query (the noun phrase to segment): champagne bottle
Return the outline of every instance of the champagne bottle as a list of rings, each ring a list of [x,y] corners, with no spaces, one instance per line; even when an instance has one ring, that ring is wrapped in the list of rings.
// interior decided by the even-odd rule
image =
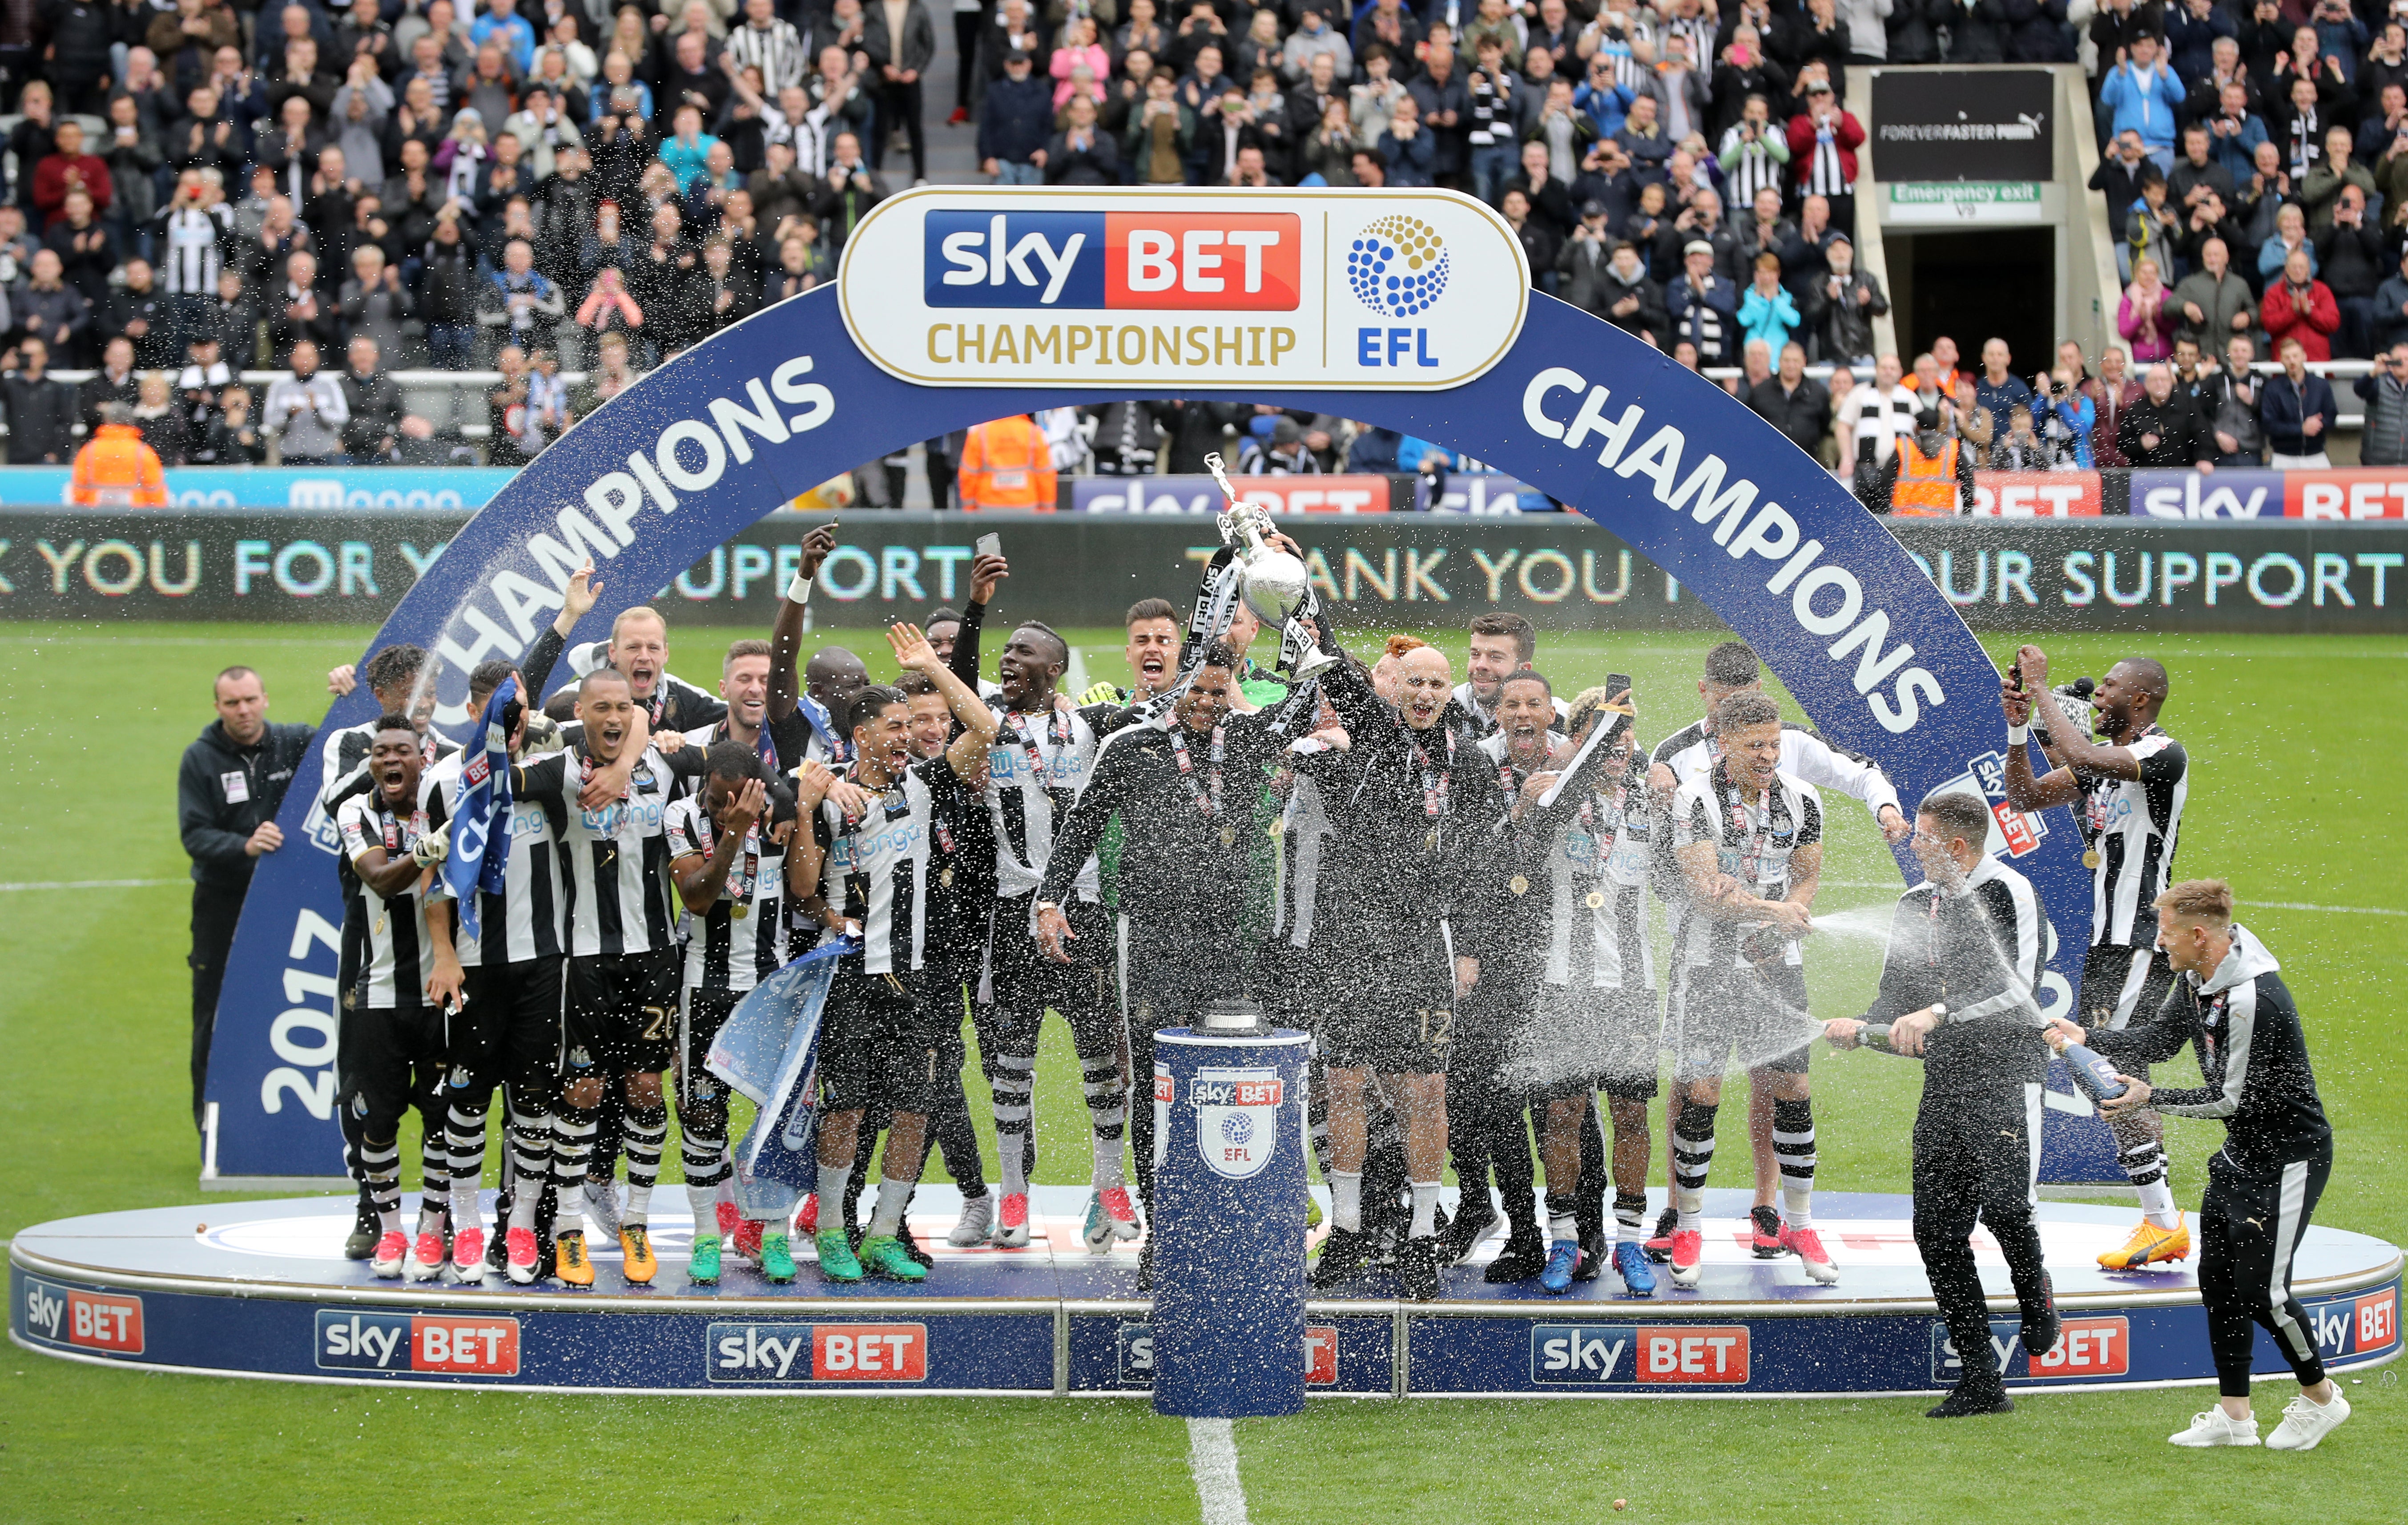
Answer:
[[[1897,1054],[1891,1039],[1892,1024],[1867,1024],[1859,1029],[1856,1040],[1859,1045],[1885,1053]],[[1943,1003],[1934,1003],[1931,1009],[1936,1017],[1944,1018],[1947,1009]]]
[[[2119,1079],[2113,1064],[2086,1044],[2068,1042],[2057,1045],[2057,1051],[2066,1060],[2074,1085],[2097,1101],[2111,1101],[2123,1095],[2128,1087]]]

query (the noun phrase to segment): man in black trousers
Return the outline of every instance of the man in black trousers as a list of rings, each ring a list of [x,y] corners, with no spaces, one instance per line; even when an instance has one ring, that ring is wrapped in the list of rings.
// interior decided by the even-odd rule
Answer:
[[[213,686],[217,717],[187,749],[179,765],[179,835],[193,864],[192,948],[188,960],[193,978],[192,1102],[196,1129],[202,1129],[207,1069],[218,1000],[231,943],[257,857],[279,850],[284,841],[274,818],[315,731],[308,724],[270,724],[263,680],[249,667],[232,666],[218,674]]]
[[[1911,844],[1928,877],[1899,900],[1875,1003],[1863,1018],[1828,1022],[1826,1033],[1836,1047],[1855,1047],[1867,1025],[1887,1024],[1889,1050],[1926,1060],[1923,1095],[1914,1130],[1913,1232],[1963,1374],[1955,1390],[1928,1416],[1943,1418],[2013,1411],[1991,1345],[1987,1302],[1969,1240],[1978,1221],[1986,1226],[2006,1259],[2022,1316],[2022,1344],[2033,1360],[2054,1348],[2060,1329],[2033,1218],[2044,1073],[2048,1057],[2034,993],[2056,938],[2028,880],[1985,851],[1991,816],[1985,802],[1968,793],[1942,793],[1923,801]]]

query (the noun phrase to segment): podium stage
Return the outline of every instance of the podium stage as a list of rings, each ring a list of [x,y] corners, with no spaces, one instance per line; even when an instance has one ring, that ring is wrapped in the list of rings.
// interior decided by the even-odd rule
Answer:
[[[94,1363],[288,1380],[578,1391],[1143,1394],[1152,1389],[1150,1301],[1137,1290],[1135,1245],[1091,1256],[1077,1238],[1083,1188],[1037,1187],[1031,1203],[1039,1235],[1025,1251],[945,1246],[959,1201],[950,1187],[922,1190],[910,1221],[938,1264],[926,1284],[824,1284],[804,1252],[796,1283],[773,1287],[731,1256],[718,1288],[686,1285],[683,1258],[693,1229],[675,1188],[651,1218],[661,1272],[649,1288],[622,1281],[616,1244],[595,1245],[595,1288],[383,1281],[338,1254],[351,1220],[351,1199],[330,1197],[116,1213],[59,1220],[22,1231],[10,1248],[10,1337],[25,1349]],[[1924,1394],[1954,1383],[1956,1371],[1912,1242],[1906,1197],[1821,1193],[1815,1218],[1842,1278],[1829,1288],[1809,1284],[1794,1259],[1755,1260],[1746,1246],[1744,1191],[1709,1191],[1705,1273],[1699,1288],[1675,1291],[1661,1266],[1654,1298],[1628,1299],[1612,1270],[1555,1299],[1532,1283],[1490,1288],[1480,1273],[1502,1241],[1492,1237],[1429,1303],[1400,1303],[1384,1272],[1310,1304],[1304,1350],[1310,1392],[1331,1396],[1601,1397]],[[2043,1389],[2198,1385],[2214,1381],[2192,1266],[2130,1275],[2101,1273],[2094,1257],[2128,1233],[2132,1209],[2045,1202],[2038,1212],[2067,1336],[2038,1364],[2021,1351],[2003,1263],[1983,1235],[1975,1238],[2010,1386]],[[2330,1367],[2347,1371],[2398,1356],[2402,1252],[2379,1239],[2316,1225],[2301,1243],[2295,1285]],[[2288,1372],[2260,1331],[2258,1372]]]

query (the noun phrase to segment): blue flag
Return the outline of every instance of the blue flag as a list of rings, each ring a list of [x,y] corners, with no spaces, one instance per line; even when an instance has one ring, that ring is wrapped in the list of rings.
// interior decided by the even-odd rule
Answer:
[[[820,737],[832,761],[840,763],[850,760],[850,739],[839,732],[825,707],[806,691],[796,694],[796,704],[811,727]],[[765,753],[768,753],[767,727],[765,723],[762,735]],[[770,754],[770,766],[773,773],[777,770],[775,757]]]
[[[733,1089],[756,1102],[755,1121],[735,1148],[739,1201],[763,1212],[790,1210],[793,1198],[815,1181],[817,1116],[813,1098],[820,1018],[839,956],[860,949],[856,940],[838,939],[810,950],[765,979],[738,1003],[711,1045],[705,1066]]]
[[[489,698],[481,721],[484,747],[469,752],[463,761],[461,791],[450,823],[450,850],[441,869],[442,880],[458,902],[461,929],[466,938],[480,937],[480,891],[499,895],[505,891],[509,842],[509,822],[512,808],[508,728],[503,719],[507,706],[517,698],[518,684],[515,677],[504,681]]]

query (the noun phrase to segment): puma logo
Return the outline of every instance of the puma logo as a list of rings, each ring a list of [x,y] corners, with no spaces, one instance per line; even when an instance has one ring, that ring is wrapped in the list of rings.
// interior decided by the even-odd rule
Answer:
[[[2243,1221],[2251,1228],[2262,1230],[2263,1225],[2261,1220],[2254,1218],[2246,1218]]]

